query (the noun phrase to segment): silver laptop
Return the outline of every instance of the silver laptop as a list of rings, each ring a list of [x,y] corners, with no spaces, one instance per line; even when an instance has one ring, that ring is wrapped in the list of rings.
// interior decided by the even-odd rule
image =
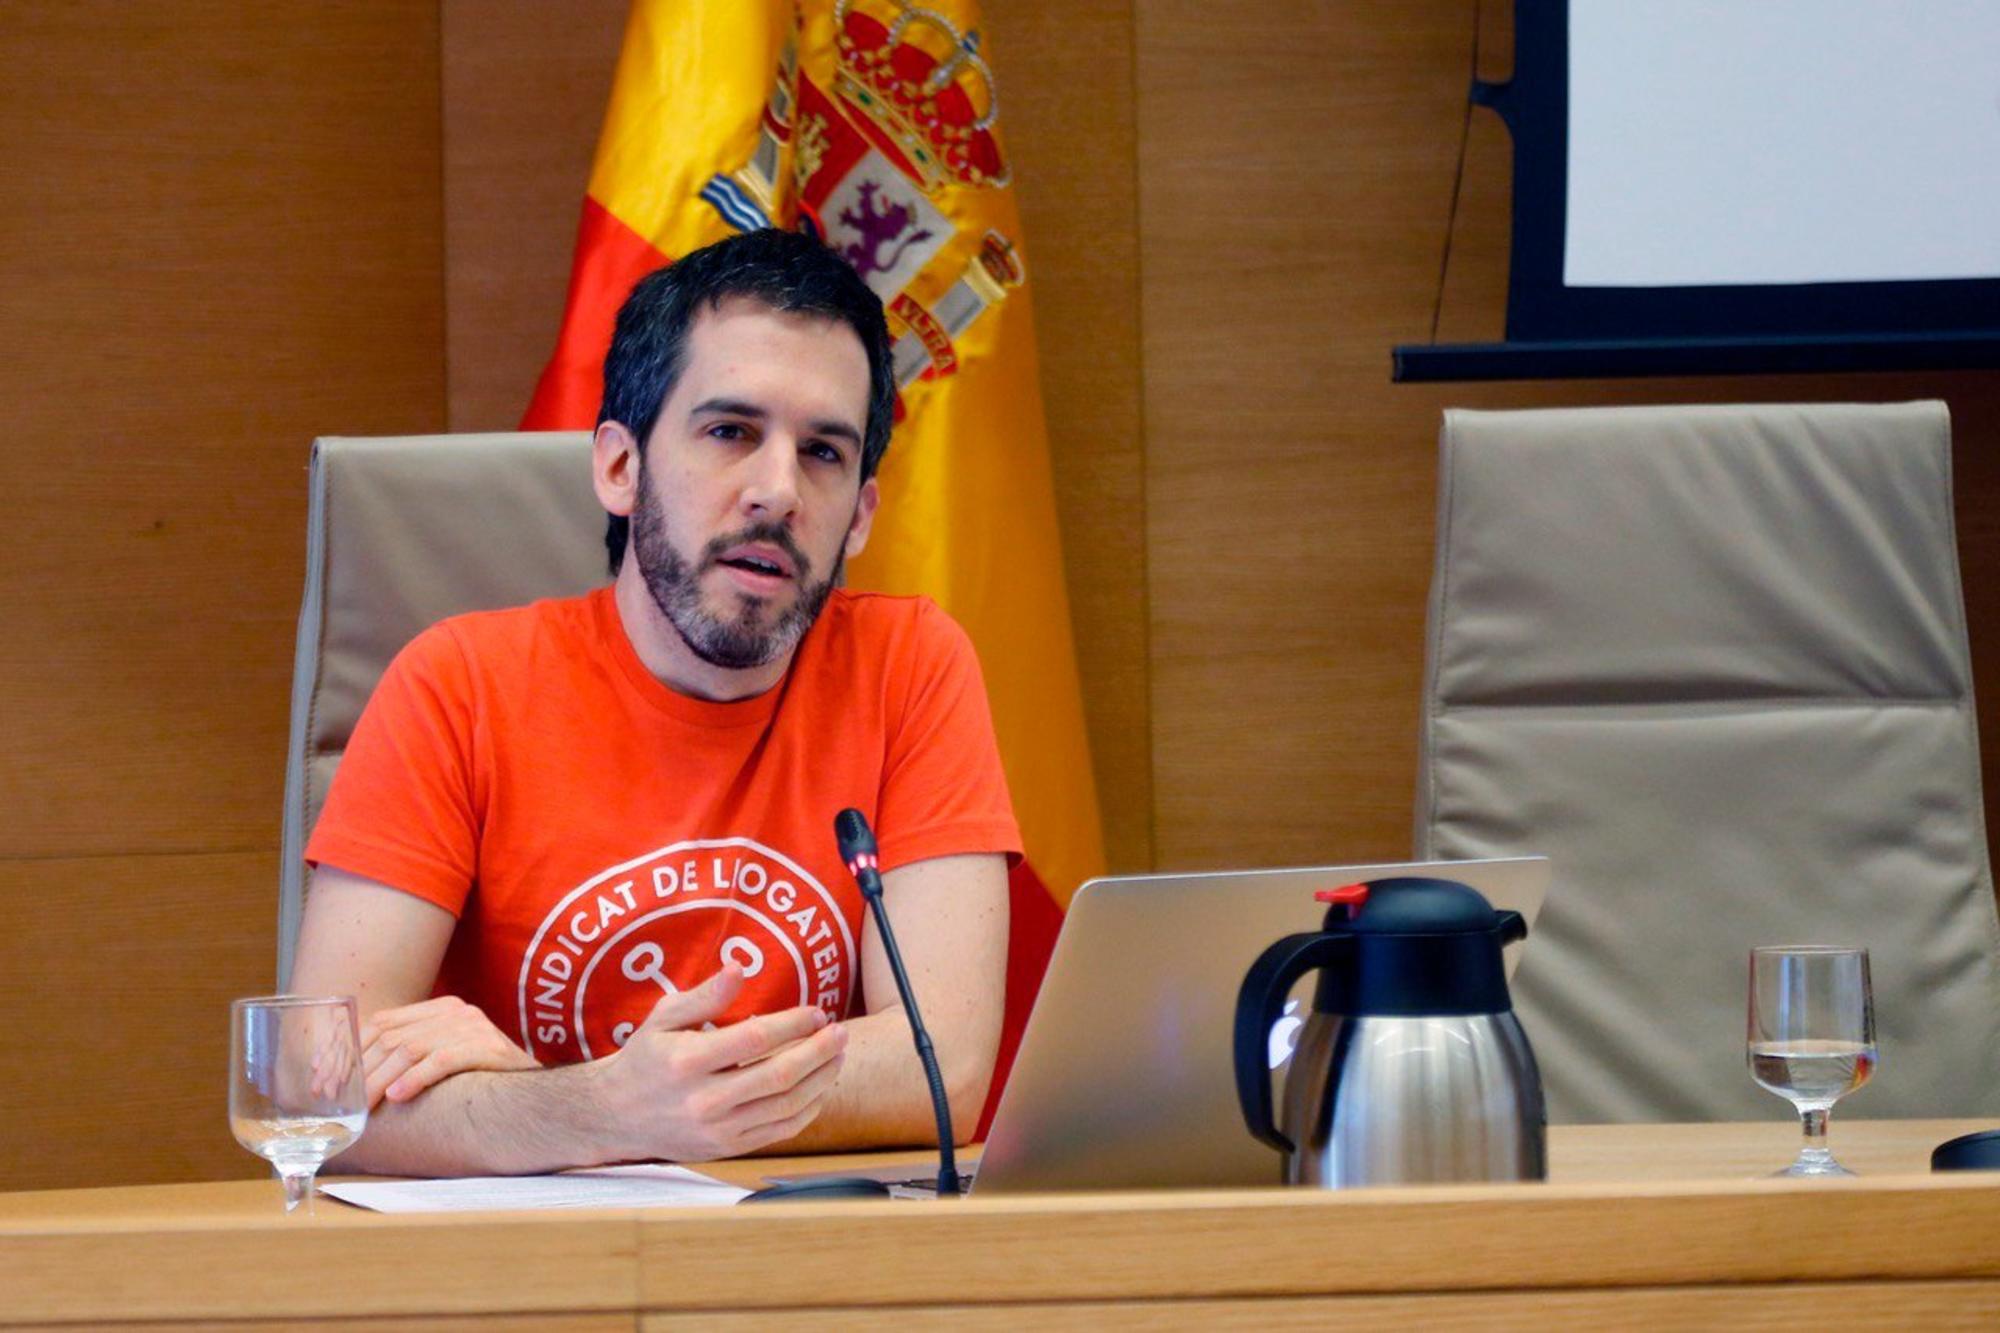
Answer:
[[[1104,877],[1086,882],[1071,901],[982,1154],[971,1174],[971,1192],[983,1195],[1048,1191],[1278,1184],[1279,1156],[1248,1134],[1236,1099],[1233,1055],[1234,1009],[1242,980],[1263,950],[1287,934],[1321,928],[1327,908],[1313,897],[1317,890],[1397,875],[1450,878],[1478,889],[1496,908],[1518,911],[1533,929],[1550,878],[1548,859],[1530,858],[1378,864],[1206,873]],[[1304,978],[1272,1033],[1272,1065],[1280,1076],[1287,1066],[1300,1012],[1310,1007],[1313,979]],[[890,1182],[899,1193],[935,1192],[935,1173],[917,1176],[906,1166],[783,1177],[795,1181],[821,1175],[867,1175]],[[1510,978],[1524,944],[1506,952]]]

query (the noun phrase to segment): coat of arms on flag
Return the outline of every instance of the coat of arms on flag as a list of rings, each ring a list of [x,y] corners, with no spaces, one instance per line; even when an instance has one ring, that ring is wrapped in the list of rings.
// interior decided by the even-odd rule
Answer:
[[[960,29],[947,15],[898,0],[839,0],[831,12],[837,64],[827,87],[800,68],[797,39],[786,41],[759,122],[756,143],[743,164],[704,183],[699,194],[726,223],[740,230],[801,221],[849,261],[886,304],[899,332],[894,358],[899,389],[924,374],[948,375],[958,367],[955,339],[1026,277],[1015,247],[1001,231],[987,227],[972,248],[958,242],[963,225],[934,201],[950,188],[1004,188],[1010,180],[997,137],[998,95],[975,28]]]

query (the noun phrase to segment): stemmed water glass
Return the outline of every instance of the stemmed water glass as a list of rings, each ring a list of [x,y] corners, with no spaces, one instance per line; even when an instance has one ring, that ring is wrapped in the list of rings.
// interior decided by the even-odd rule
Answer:
[[[243,1146],[270,1161],[284,1189],[287,1213],[311,1198],[313,1177],[323,1163],[358,1138],[366,1124],[367,1110],[355,1001],[350,997],[280,996],[236,1000],[232,1005],[229,1107],[232,1132]]]
[[[1826,1146],[1829,1111],[1840,1098],[1864,1085],[1878,1062],[1867,950],[1822,946],[1756,947],[1750,957],[1747,1059],[1753,1079],[1762,1087],[1792,1102],[1802,1118],[1803,1142],[1797,1157],[1779,1176],[1846,1176],[1854,1174],[1839,1164]]]

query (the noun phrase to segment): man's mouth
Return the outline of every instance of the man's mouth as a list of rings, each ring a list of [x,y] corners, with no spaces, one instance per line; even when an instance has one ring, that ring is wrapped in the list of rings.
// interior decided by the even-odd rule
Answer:
[[[779,580],[789,580],[797,577],[798,563],[791,554],[777,545],[764,542],[745,542],[726,548],[715,557],[714,563],[764,578]]]

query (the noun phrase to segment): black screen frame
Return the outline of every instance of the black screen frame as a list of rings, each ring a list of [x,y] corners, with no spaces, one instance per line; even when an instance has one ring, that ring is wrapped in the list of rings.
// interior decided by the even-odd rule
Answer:
[[[2000,278],[1670,287],[1569,287],[1562,281],[1566,242],[1569,99],[1569,0],[1517,0],[1515,11],[1516,72],[1506,84],[1474,84],[1473,101],[1498,111],[1514,143],[1513,231],[1506,336],[1511,341],[1914,334],[2000,330]]]
[[[1393,349],[1393,380],[1428,381],[1993,367],[2000,366],[2000,278],[1661,287],[1570,287],[1563,280],[1566,238],[1569,98],[1569,0],[1515,0],[1515,71],[1506,82],[1473,81],[1470,100],[1497,112],[1509,133],[1514,152],[1510,268],[1503,344],[1410,344]]]

